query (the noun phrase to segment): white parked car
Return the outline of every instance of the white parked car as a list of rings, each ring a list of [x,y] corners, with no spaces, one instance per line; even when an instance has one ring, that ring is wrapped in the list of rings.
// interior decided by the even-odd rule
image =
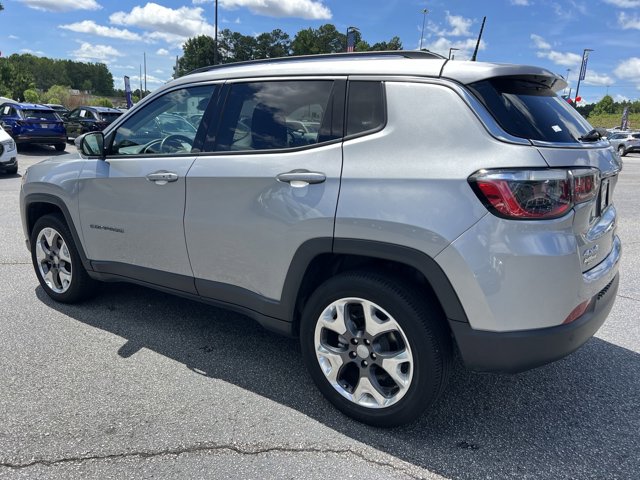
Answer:
[[[17,150],[15,142],[4,129],[0,125],[0,172],[12,174],[16,174],[18,169]]]

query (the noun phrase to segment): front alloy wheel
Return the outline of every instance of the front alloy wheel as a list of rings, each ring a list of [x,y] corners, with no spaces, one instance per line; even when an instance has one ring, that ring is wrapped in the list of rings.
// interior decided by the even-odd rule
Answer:
[[[54,292],[60,294],[65,293],[71,285],[72,277],[72,261],[68,246],[60,233],[53,228],[47,227],[40,231],[37,237],[35,247],[36,251],[37,265],[40,274],[47,286]]]

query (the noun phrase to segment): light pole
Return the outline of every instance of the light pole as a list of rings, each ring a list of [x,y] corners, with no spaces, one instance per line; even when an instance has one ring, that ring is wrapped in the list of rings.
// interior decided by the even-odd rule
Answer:
[[[453,48],[449,48],[449,52],[448,57],[450,59],[452,59],[452,51],[458,51],[459,49],[460,48],[455,48],[451,47]]]
[[[218,0],[215,0],[215,10],[214,43],[214,65],[217,65],[218,61]]]
[[[565,80],[567,84],[567,88],[569,85],[569,76],[571,69],[567,68],[567,73],[565,79]],[[566,88],[565,86],[564,92],[566,92]]]
[[[585,79],[586,73],[587,65],[589,53],[595,50],[591,49],[584,49],[582,59],[581,67],[576,88],[575,97],[575,105],[577,106],[578,99],[579,95],[580,81]]]
[[[423,43],[424,31],[426,19],[426,14],[430,13],[429,12],[427,8],[425,8],[422,10],[423,16],[423,21],[421,35],[420,41],[420,45],[419,49],[422,50]]]

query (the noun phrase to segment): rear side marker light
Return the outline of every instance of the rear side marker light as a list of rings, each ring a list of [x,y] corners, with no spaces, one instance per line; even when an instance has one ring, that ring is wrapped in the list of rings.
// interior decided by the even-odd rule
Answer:
[[[591,299],[583,302],[576,307],[567,317],[562,324],[568,324],[576,320],[582,316],[586,312],[589,307],[591,303]]]
[[[479,198],[487,208],[499,217],[511,219],[550,219],[564,216],[575,204],[592,200],[597,194],[600,182],[600,175],[598,169],[587,169],[505,170],[482,170],[469,177],[469,183]]]

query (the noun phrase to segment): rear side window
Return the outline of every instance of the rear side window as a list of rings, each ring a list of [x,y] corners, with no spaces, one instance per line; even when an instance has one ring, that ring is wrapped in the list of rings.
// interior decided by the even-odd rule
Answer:
[[[591,128],[587,121],[582,118],[579,113],[564,100],[556,95],[548,86],[533,79],[504,77],[477,82],[469,86],[505,131],[514,136],[539,141],[566,143],[577,143],[579,138],[589,132]]]
[[[331,134],[332,110],[331,102],[334,80],[302,80],[300,81],[276,81],[232,84],[227,98],[215,148],[218,151],[272,150],[307,146],[334,139]]]
[[[116,120],[121,115],[120,113],[110,112],[103,112],[99,113],[99,116],[102,121],[110,122],[110,123]]]
[[[636,139],[640,139],[640,134],[635,134],[631,135],[632,137],[632,138]]]
[[[347,116],[347,135],[353,135],[360,134],[365,132],[377,130],[383,127],[385,123],[385,102],[382,82],[366,81],[349,81]]]

